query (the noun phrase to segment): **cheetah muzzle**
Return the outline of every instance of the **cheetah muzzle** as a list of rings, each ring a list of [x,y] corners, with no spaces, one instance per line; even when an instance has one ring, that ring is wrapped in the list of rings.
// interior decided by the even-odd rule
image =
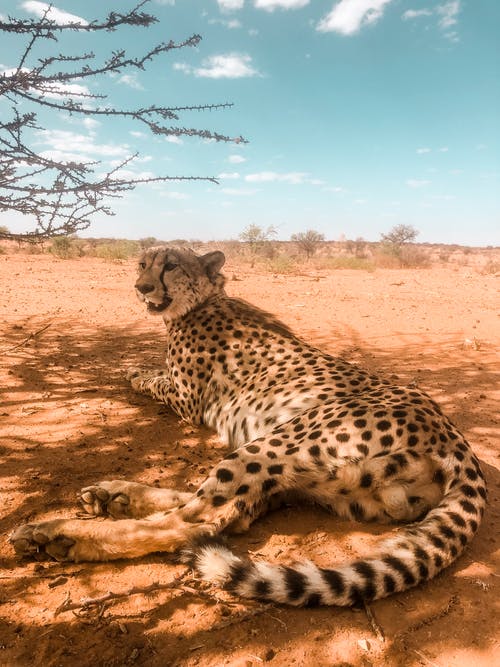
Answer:
[[[136,291],[150,313],[163,317],[167,339],[166,366],[157,370],[130,369],[128,375],[132,388],[167,404],[181,419],[213,428],[230,449],[193,494],[176,489],[160,489],[122,480],[94,482],[81,490],[80,503],[93,520],[61,519],[19,526],[10,539],[19,556],[32,557],[41,553],[61,561],[101,561],[138,557],[154,552],[183,550],[184,558],[204,579],[215,582],[241,596],[297,606],[359,604],[405,590],[431,579],[460,556],[477,532],[486,503],[486,488],[480,465],[465,438],[430,397],[419,389],[400,386],[308,345],[273,316],[225,294],[221,251],[199,256],[185,249],[163,247],[148,249],[139,260]],[[309,561],[286,565],[250,560],[234,553],[218,539],[222,532],[246,532],[254,520],[290,497],[309,499],[337,516],[357,521],[374,521],[399,524],[392,535],[369,557],[323,568]]]

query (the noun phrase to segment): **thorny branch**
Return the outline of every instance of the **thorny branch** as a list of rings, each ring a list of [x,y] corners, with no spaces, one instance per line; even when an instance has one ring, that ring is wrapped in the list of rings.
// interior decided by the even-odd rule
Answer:
[[[126,26],[135,28],[148,27],[159,21],[155,16],[142,10],[149,0],[143,0],[128,12],[110,12],[104,20],[87,20],[77,17],[61,20],[52,18],[50,4],[39,19],[21,19],[9,17],[0,21],[0,33],[28,39],[14,66],[0,72],[0,108],[2,112],[0,123],[0,212],[20,213],[29,219],[32,230],[22,234],[14,233],[0,225],[0,237],[36,242],[55,236],[75,233],[88,227],[95,214],[114,215],[109,201],[120,197],[140,183],[201,180],[218,183],[213,176],[142,176],[123,171],[138,155],[129,156],[113,167],[81,157],[51,155],[49,151],[38,150],[36,142],[46,131],[36,115],[41,108],[78,118],[127,119],[140,123],[154,135],[176,137],[193,137],[214,141],[246,143],[242,137],[230,137],[215,131],[184,126],[179,121],[184,112],[216,110],[231,107],[230,103],[171,106],[154,105],[135,109],[124,109],[102,102],[108,96],[92,92],[79,82],[105,75],[141,70],[160,56],[175,50],[197,46],[202,38],[197,34],[177,43],[171,40],[156,45],[139,57],[129,57],[124,49],[118,49],[98,63],[93,52],[71,54],[56,52],[34,59],[35,47],[42,47],[47,52],[63,34],[111,32]]]

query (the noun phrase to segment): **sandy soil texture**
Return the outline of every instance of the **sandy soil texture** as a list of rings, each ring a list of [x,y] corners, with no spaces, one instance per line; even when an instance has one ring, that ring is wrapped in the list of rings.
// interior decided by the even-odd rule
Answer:
[[[468,438],[483,464],[489,485],[489,508],[477,538],[455,565],[429,584],[371,605],[372,621],[365,611],[331,608],[299,610],[235,600],[229,594],[201,585],[169,555],[157,554],[135,561],[106,564],[66,564],[17,561],[6,537],[18,524],[38,518],[75,515],[77,490],[99,479],[123,478],[192,491],[225,450],[212,433],[181,422],[163,406],[132,392],[123,376],[129,365],[155,366],[161,363],[165,339],[160,318],[148,318],[133,294],[134,262],[114,264],[91,258],[62,261],[46,255],[0,254],[0,392],[0,525],[0,666],[211,666],[392,666],[477,667],[494,665],[499,656],[499,427],[498,398],[499,278],[464,267],[416,270],[308,271],[286,277],[260,273],[232,264],[227,265],[228,291],[273,312],[313,344],[381,373],[421,387],[434,397]],[[367,552],[386,529],[338,521],[319,509],[290,507],[259,520],[246,535],[230,540],[236,551],[287,563],[306,556],[325,566]],[[102,600],[85,605],[86,599]]]

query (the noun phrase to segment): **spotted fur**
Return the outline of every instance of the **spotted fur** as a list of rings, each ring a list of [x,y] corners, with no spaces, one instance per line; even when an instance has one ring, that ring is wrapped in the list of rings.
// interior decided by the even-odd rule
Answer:
[[[103,560],[181,547],[192,539],[196,540],[183,554],[204,579],[217,582],[238,595],[293,605],[350,605],[380,598],[427,581],[456,559],[477,532],[484,508],[487,494],[479,463],[464,438],[432,399],[422,391],[397,385],[309,345],[271,315],[225,293],[221,268],[225,259],[220,251],[199,257],[189,251],[170,248],[149,249],[140,260],[136,291],[151,312],[163,316],[167,334],[166,367],[160,371],[130,371],[132,387],[168,404],[182,419],[212,427],[231,450],[193,495],[118,482],[108,482],[82,490],[82,504],[91,514],[107,513],[118,518],[131,517],[125,538],[96,527],[84,549],[81,529],[35,527],[43,533],[44,545],[62,536],[73,541],[63,558]],[[341,518],[404,524],[373,556],[342,565],[323,569],[308,561],[291,566],[243,559],[209,535],[244,530],[271,505],[289,497],[314,501]],[[167,511],[152,521],[159,530],[144,537],[144,515]],[[12,540],[20,553],[30,549],[25,546],[29,529],[23,528]]]

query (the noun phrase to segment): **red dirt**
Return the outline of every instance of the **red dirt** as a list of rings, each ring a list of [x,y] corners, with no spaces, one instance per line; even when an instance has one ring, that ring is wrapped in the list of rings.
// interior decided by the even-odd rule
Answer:
[[[489,484],[489,508],[477,538],[458,561],[437,579],[416,589],[370,605],[386,641],[377,636],[365,612],[334,608],[299,610],[244,602],[187,578],[173,590],[139,593],[86,609],[55,612],[65,599],[74,602],[157,583],[166,584],[185,571],[168,555],[157,554],[135,561],[106,564],[70,564],[17,562],[6,538],[0,542],[0,665],[89,666],[145,665],[155,667],[292,665],[481,667],[493,665],[499,654],[498,576],[499,472],[498,362],[495,349],[499,332],[498,278],[464,267],[417,270],[319,271],[279,277],[228,264],[228,293],[242,297],[274,313],[312,343],[389,376],[396,373],[402,381],[416,383],[437,400],[466,435],[482,461]],[[77,490],[99,479],[121,478],[193,490],[225,450],[211,432],[182,423],[161,405],[132,391],[124,380],[124,369],[130,365],[153,366],[161,362],[164,343],[161,318],[148,318],[133,295],[133,262],[113,264],[90,258],[63,261],[44,255],[1,254],[0,275],[3,287],[0,379],[2,389],[0,454],[2,482],[0,491],[1,525],[4,536],[21,523],[38,518],[75,515]],[[384,529],[338,521],[320,510],[288,508],[258,521],[245,536],[230,539],[236,550],[284,562],[307,556],[326,566],[367,551]]]

